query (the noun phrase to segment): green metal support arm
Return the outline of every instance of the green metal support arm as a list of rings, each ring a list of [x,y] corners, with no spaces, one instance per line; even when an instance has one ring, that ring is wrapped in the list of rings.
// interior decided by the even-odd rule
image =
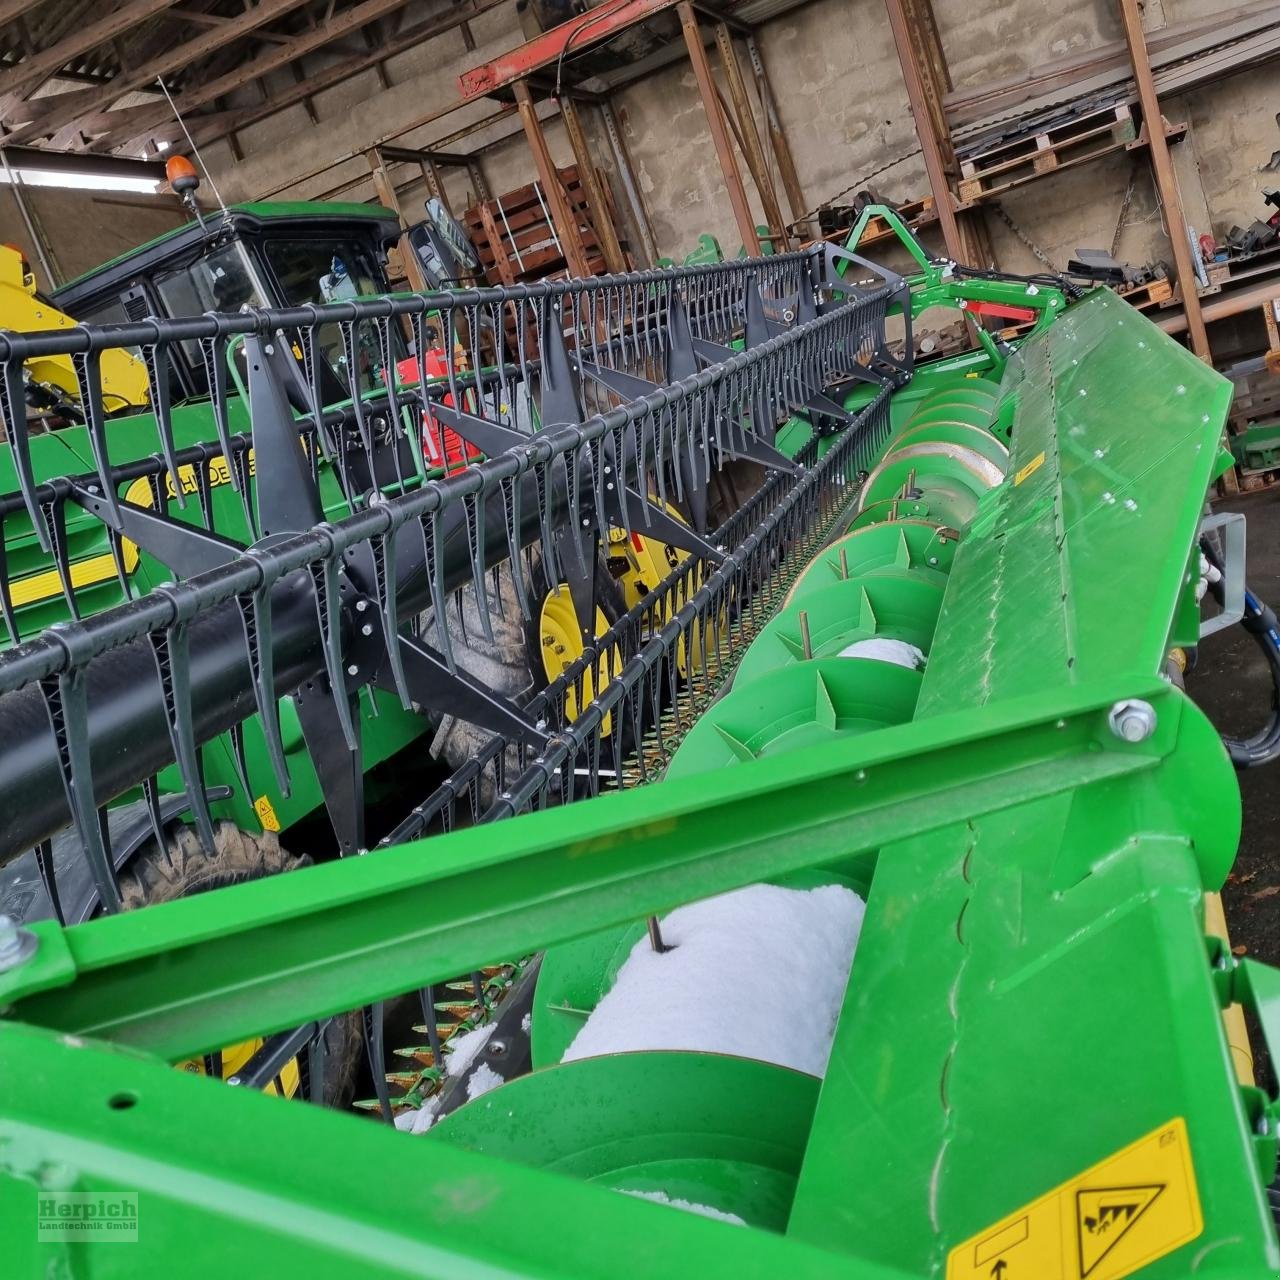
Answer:
[[[702,780],[672,782],[526,818],[498,830],[483,826],[360,859],[353,859],[66,929],[38,924],[39,951],[30,962],[0,978],[0,1001],[19,1020],[141,1048],[170,1060],[349,1009],[493,961],[785,872],[846,857],[1032,798],[1128,777],[1152,813],[1164,810],[1174,830],[1191,832],[1209,888],[1221,882],[1235,848],[1235,832],[1207,825],[1183,801],[1197,790],[1177,750],[1186,731],[1203,740],[1202,715],[1183,696],[1157,681],[1078,687],[1053,700],[1019,699],[958,716],[943,716],[724,773],[711,794]],[[1156,710],[1160,728],[1139,747],[1121,743],[1107,729],[1108,708],[1131,696],[1145,698]]]

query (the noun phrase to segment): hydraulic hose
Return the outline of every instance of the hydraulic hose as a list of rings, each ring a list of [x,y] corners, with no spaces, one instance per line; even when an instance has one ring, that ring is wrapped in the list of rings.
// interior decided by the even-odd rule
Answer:
[[[1237,738],[1223,733],[1222,740],[1234,765],[1239,769],[1258,767],[1280,758],[1280,622],[1273,610],[1246,587],[1244,615],[1240,624],[1255,640],[1267,661],[1272,681],[1272,705],[1270,719],[1259,731],[1245,738]],[[1221,572],[1222,565],[1216,549],[1208,538],[1201,538],[1200,547],[1207,560]],[[1210,582],[1209,589],[1221,604],[1224,592],[1221,578],[1216,582]]]

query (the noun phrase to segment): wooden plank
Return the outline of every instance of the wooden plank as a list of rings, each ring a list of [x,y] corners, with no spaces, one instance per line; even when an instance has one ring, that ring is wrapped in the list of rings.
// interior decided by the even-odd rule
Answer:
[[[484,242],[489,248],[491,257],[498,274],[500,283],[509,286],[515,284],[516,276],[496,223],[485,202],[475,208],[484,232]],[[481,247],[478,242],[477,248]]]
[[[577,222],[569,209],[562,184],[551,157],[542,128],[527,86],[522,80],[515,84],[516,102],[548,205],[567,262],[574,275],[583,276],[590,274],[589,265]]]
[[[560,101],[561,115],[577,161],[576,167],[587,199],[591,222],[598,238],[609,272],[622,273],[626,268],[622,251],[605,196],[603,183],[596,170],[575,104],[569,97],[562,97]]]

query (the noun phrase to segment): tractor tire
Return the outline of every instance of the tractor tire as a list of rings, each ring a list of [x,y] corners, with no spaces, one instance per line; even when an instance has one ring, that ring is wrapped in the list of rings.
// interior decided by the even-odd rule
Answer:
[[[451,600],[446,619],[451,649],[456,665],[491,689],[518,703],[534,688],[526,630],[509,563],[504,563],[498,570],[498,599],[490,595],[489,616],[493,642],[485,637],[474,586],[469,584],[460,591],[462,622]],[[431,744],[431,754],[454,770],[475,756],[495,736],[493,731],[447,714],[441,717]],[[437,649],[442,649],[434,617],[429,612],[421,616],[423,641]],[[492,770],[486,770],[481,785],[482,803],[487,804],[493,797]],[[508,765],[515,768],[515,751],[509,751]]]
[[[462,620],[451,600],[447,622],[452,652],[457,666],[519,704],[549,683],[543,659],[538,614],[549,587],[541,559],[535,554],[526,585],[534,617],[527,620],[522,616],[509,562],[498,569],[498,599],[490,598],[491,643],[484,635],[474,587],[469,585],[460,591]],[[494,736],[493,731],[447,714],[441,719],[431,745],[432,754],[454,771],[475,757]],[[627,609],[622,592],[601,559],[597,567],[598,606],[610,624]],[[480,808],[487,808],[496,796],[494,769],[486,768],[479,781]],[[429,613],[422,615],[423,641],[438,649],[440,645],[434,617]],[[517,756],[514,746],[507,751],[507,776],[515,776]]]
[[[152,839],[119,876],[123,910],[132,910],[294,870],[312,864],[309,856],[293,857],[281,845],[275,832],[250,833],[225,820],[214,824],[214,856],[208,856],[194,828],[181,823],[169,829],[167,845],[159,849]],[[327,1068],[324,1083],[324,1106],[345,1107],[354,1095],[356,1077],[363,1057],[360,1016],[357,1011],[334,1018],[325,1032]]]

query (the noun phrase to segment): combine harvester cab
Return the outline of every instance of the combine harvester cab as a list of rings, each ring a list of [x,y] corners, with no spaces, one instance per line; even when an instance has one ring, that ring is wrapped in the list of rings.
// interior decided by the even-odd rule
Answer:
[[[1229,384],[1104,290],[1080,297],[1054,281],[982,278],[921,256],[910,281],[877,271],[851,251],[817,250],[768,261],[569,286],[578,326],[539,350],[538,403],[576,407],[576,420],[519,440],[489,432],[487,462],[251,549],[128,606],[49,633],[0,658],[2,858],[70,822],[102,865],[96,809],[253,708],[268,722],[277,695],[324,698],[341,741],[341,688],[414,679],[413,582],[443,575],[438,533],[452,510],[474,549],[490,495],[508,533],[527,493],[544,550],[577,556],[559,526],[599,539],[661,519],[666,478],[696,497],[714,456],[750,457],[770,472],[759,494],[555,681],[367,855],[68,928],[50,921],[5,931],[0,952],[0,1218],[15,1275],[74,1264],[89,1275],[253,1268],[395,1276],[771,1275],[1024,1280],[1274,1276],[1280,1258],[1266,1192],[1275,1175],[1277,1102],[1253,1082],[1235,1004],[1248,1007],[1277,1047],[1276,974],[1205,934],[1241,832],[1233,764],[1262,761],[1223,741],[1170,674],[1170,657],[1199,638],[1202,554],[1222,557],[1202,509],[1219,468]],[[287,1057],[331,1017],[525,955],[536,957],[474,1038],[432,1044],[431,1083],[383,1108],[420,1137],[172,1070],[169,1065],[254,1036]],[[37,1240],[30,1218],[42,1195],[135,1193],[140,1235],[128,1250]],[[914,367],[910,317],[940,302],[1029,325],[1015,347],[984,333],[978,353]],[[250,384],[260,497],[264,448],[297,464],[327,443],[324,406],[295,417]],[[1238,610],[1242,552],[1234,525],[1225,536],[1223,620]],[[246,323],[262,359],[301,319],[266,314]],[[622,286],[638,301],[628,320],[584,300]],[[1245,596],[1244,619],[1274,646],[1269,614]],[[472,586],[487,601],[488,558],[471,552]],[[795,466],[776,448],[785,431],[806,437]],[[594,415],[579,397],[587,384],[611,391]],[[138,689],[120,698],[112,682],[132,662]],[[904,316],[901,347],[886,337],[890,312]]]

